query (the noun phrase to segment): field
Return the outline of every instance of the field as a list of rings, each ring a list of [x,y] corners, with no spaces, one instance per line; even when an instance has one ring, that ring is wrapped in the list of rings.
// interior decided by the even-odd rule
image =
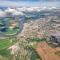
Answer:
[[[10,29],[8,28],[5,33],[5,35],[14,35],[20,30],[18,29]]]
[[[9,57],[10,55],[10,51],[7,49],[16,42],[16,39],[14,38],[7,38],[5,39],[0,39],[0,55],[4,57],[8,57],[7,56]]]
[[[15,20],[11,17],[7,17],[9,18],[1,19],[0,22],[0,31],[5,35],[13,35],[17,34],[20,30],[19,26],[20,28],[19,23],[19,22]]]
[[[42,57],[42,60],[60,60],[60,57],[58,53],[55,53],[59,51],[60,51],[60,48],[57,47],[55,48],[50,47],[46,42],[40,42],[42,43],[38,43],[36,50],[38,54]]]
[[[41,56],[37,53],[36,49],[37,47],[37,45],[40,41],[40,43],[46,41],[46,39],[44,38],[26,38],[29,40],[30,44],[29,43],[30,47],[29,50],[32,51],[31,58],[31,60],[42,60]]]
[[[15,41],[15,38],[8,38],[4,39],[0,39],[0,50],[8,47],[15,43],[16,39]]]

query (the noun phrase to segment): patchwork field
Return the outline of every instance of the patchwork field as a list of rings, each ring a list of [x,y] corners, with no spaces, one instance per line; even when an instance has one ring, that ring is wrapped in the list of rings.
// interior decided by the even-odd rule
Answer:
[[[57,55],[56,52],[60,51],[60,48],[53,48],[49,46],[46,42],[42,42],[38,43],[36,50],[38,53],[42,58],[42,60],[60,60],[60,56],[57,52]]]
[[[10,51],[11,50],[8,50],[9,47],[15,43],[16,43],[16,39],[14,38],[8,38],[4,39],[0,39],[0,56],[5,57],[7,57],[11,56]],[[0,58],[1,58],[2,57],[0,57]],[[3,60],[3,59],[2,58],[2,60]]]

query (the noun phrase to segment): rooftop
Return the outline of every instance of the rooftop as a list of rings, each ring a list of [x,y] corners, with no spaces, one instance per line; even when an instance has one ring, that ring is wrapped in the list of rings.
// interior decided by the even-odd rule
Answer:
[[[48,32],[49,35],[58,36],[60,36],[60,31],[56,31],[52,30],[53,31]]]

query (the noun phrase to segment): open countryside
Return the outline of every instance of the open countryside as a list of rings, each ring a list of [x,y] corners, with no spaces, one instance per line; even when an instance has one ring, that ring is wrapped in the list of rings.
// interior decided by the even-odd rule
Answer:
[[[17,0],[19,1],[15,0],[3,0],[3,1],[1,0],[0,3],[0,60],[60,60],[60,7],[58,6],[60,2],[59,0],[50,1],[48,0]]]

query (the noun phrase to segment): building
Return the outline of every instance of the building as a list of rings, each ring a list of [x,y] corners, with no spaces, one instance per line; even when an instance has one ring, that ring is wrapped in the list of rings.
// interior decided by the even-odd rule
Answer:
[[[47,37],[47,42],[53,44],[57,46],[58,45],[60,45],[60,31],[53,31],[49,32],[49,35]]]

